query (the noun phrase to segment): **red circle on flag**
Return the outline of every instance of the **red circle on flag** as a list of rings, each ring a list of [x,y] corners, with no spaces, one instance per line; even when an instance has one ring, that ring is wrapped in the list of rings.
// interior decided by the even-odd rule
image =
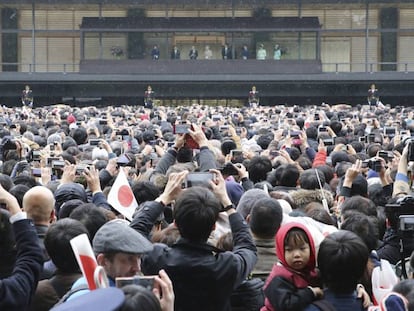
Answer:
[[[130,207],[133,201],[133,194],[130,188],[126,185],[123,185],[119,188],[118,193],[118,200],[120,204],[124,207]]]

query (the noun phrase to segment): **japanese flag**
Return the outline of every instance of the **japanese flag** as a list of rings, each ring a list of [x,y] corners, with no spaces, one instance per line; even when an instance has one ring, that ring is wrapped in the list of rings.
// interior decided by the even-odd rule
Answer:
[[[76,237],[71,239],[70,242],[71,246],[83,275],[87,281],[90,290],[95,290],[97,287],[94,278],[95,270],[97,266],[96,259],[89,240],[87,234],[81,234]]]
[[[138,204],[134,196],[126,176],[124,170],[120,169],[117,177],[108,195],[108,203],[119,212],[125,216],[128,220],[132,221],[132,216]]]

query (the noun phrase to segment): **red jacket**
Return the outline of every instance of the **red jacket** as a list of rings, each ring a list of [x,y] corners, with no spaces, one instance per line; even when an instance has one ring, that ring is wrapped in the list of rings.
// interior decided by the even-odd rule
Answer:
[[[306,227],[299,223],[289,223],[281,226],[277,233],[275,239],[276,245],[276,254],[279,260],[274,266],[269,276],[266,281],[264,288],[265,292],[265,305],[260,311],[288,311],[301,310],[315,299],[312,291],[307,286],[321,286],[316,268],[316,254],[314,242],[310,233]],[[292,228],[299,228],[303,230],[308,237],[310,248],[310,257],[306,268],[300,271],[294,270],[288,266],[285,260],[284,241],[287,234]]]

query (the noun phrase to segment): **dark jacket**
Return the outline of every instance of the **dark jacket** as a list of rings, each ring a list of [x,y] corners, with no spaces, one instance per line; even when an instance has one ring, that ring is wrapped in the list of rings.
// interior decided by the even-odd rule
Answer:
[[[172,280],[175,294],[175,311],[193,310],[204,311],[213,311],[230,310],[230,295],[247,277],[252,270],[256,262],[256,248],[247,226],[240,214],[236,213],[229,216],[229,221],[233,235],[234,247],[232,252],[222,252],[208,244],[196,244],[182,238],[171,247],[161,244],[154,244],[154,250],[142,257],[141,268],[144,274],[149,275],[158,274],[160,269],[164,269]],[[153,223],[158,215],[163,211],[163,206],[156,202],[147,202],[134,219],[130,226],[144,235],[148,236]]]
[[[324,290],[324,297],[323,299],[327,301],[334,307],[336,311],[361,311],[365,310],[362,304],[361,299],[357,299],[356,293],[344,294],[335,294],[328,289]],[[308,311],[320,311],[321,309],[311,303],[310,305],[303,310]]]
[[[43,280],[39,282],[31,307],[31,311],[47,311],[51,309],[60,299],[66,293],[71,290],[73,283],[83,276],[81,273],[61,273],[57,271],[55,276],[52,278],[53,282],[49,279]],[[60,290],[60,293],[56,292]]]
[[[380,259],[388,260],[391,264],[395,265],[401,259],[400,248],[400,238],[398,234],[395,230],[391,229],[387,229],[383,239],[383,243],[377,250],[377,254]],[[404,258],[409,257],[414,250],[414,238],[410,236],[411,237],[405,237],[403,241]]]
[[[12,224],[17,246],[17,259],[13,273],[10,277],[0,280],[0,310],[27,310],[37,285],[43,262],[43,255],[38,242],[38,238],[32,221],[27,219],[17,221]]]

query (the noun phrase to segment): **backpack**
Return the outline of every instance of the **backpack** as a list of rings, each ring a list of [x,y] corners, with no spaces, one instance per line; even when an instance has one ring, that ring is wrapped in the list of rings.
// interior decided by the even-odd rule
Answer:
[[[255,311],[259,310],[264,304],[264,299],[265,299],[263,290],[264,282],[259,278],[253,278],[244,281],[238,288],[234,290],[232,294],[230,299],[231,303],[231,311]]]

